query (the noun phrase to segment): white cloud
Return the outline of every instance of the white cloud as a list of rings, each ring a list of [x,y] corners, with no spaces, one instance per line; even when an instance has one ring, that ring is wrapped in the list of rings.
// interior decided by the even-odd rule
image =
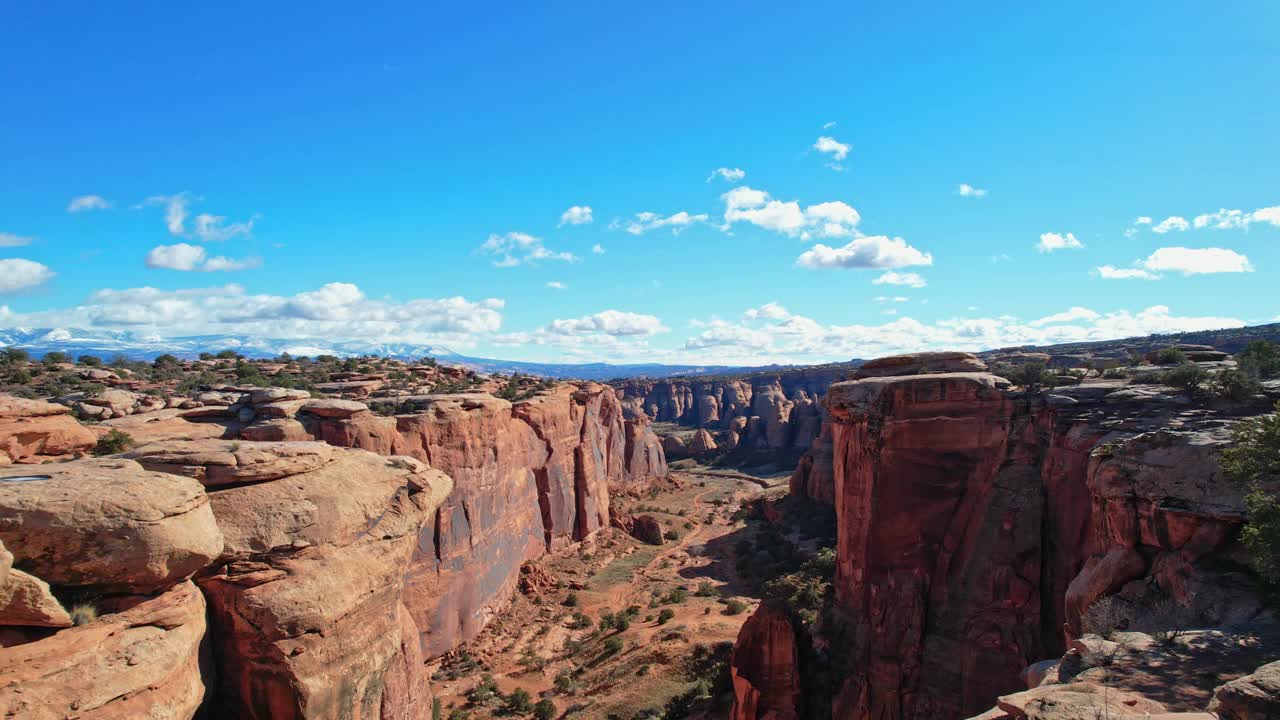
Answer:
[[[4,232],[0,232],[0,247],[20,247],[28,245],[32,242],[32,237],[20,236],[12,233]]]
[[[559,226],[570,225],[581,225],[593,222],[593,212],[591,206],[579,206],[575,205],[563,212],[560,218]]]
[[[835,170],[842,170],[843,166],[841,164],[846,158],[851,149],[851,145],[839,142],[835,138],[828,136],[820,136],[811,147],[819,152],[829,156],[830,160],[826,165]]]
[[[237,271],[251,269],[255,269],[261,266],[261,260],[258,258],[251,258],[235,259],[222,256],[215,256],[207,259],[199,270],[206,272]]]
[[[1185,218],[1178,216],[1170,216],[1160,222],[1152,227],[1152,231],[1158,234],[1165,234],[1172,231],[1184,231],[1190,229],[1190,224]]]
[[[1087,308],[1076,306],[1065,311],[1048,316],[1030,322],[1029,325],[1033,327],[1041,327],[1052,324],[1070,323],[1079,320],[1093,321],[1101,317],[1099,313]]]
[[[162,205],[165,209],[165,223],[170,234],[181,237],[198,239],[204,241],[223,241],[239,236],[251,235],[257,215],[244,222],[227,222],[227,217],[208,213],[200,213],[195,216],[192,230],[188,232],[187,221],[190,217],[190,205],[202,199],[186,191],[172,195],[152,195],[134,208],[141,208]]]
[[[823,130],[831,129],[837,125],[837,121],[829,121],[824,123],[822,127]]]
[[[801,254],[795,263],[799,266],[813,269],[828,268],[858,269],[865,268],[897,268],[916,265],[932,265],[932,256],[909,245],[901,238],[890,238],[886,236],[861,236],[841,247],[835,248],[820,244]]]
[[[225,217],[204,213],[195,216],[194,221],[193,235],[203,241],[224,241],[239,236],[247,236],[251,234],[256,217],[244,222],[232,223],[227,223]]]
[[[229,334],[288,339],[309,338],[332,342],[353,340],[439,344],[457,348],[474,345],[477,338],[501,329],[503,301],[496,298],[474,301],[459,297],[402,301],[368,299],[357,286],[347,283],[331,283],[309,292],[288,296],[249,294],[239,285],[166,291],[150,287],[99,290],[83,304],[69,309],[10,315],[5,321],[9,326],[79,328],[136,329],[143,326],[160,336],[170,337],[192,335]]]
[[[1224,273],[1252,272],[1253,268],[1247,257],[1232,250],[1220,248],[1210,248],[1196,249],[1181,247],[1165,247],[1157,250],[1140,264],[1146,269],[1155,272],[1179,272],[1185,275]]]
[[[206,251],[201,247],[184,243],[179,243],[172,245],[163,245],[155,247],[146,255],[145,266],[154,269],[165,269],[179,271],[192,271],[211,272],[244,270],[259,267],[260,261],[255,258],[237,260],[221,256],[207,257]]]
[[[146,267],[156,269],[166,269],[182,271],[193,271],[205,260],[206,254],[204,248],[184,243],[158,246],[149,251],[145,259]]]
[[[10,293],[38,286],[52,279],[56,274],[47,267],[41,263],[19,258],[0,259],[0,293]]]
[[[681,211],[665,217],[653,212],[644,212],[636,213],[633,219],[625,222],[617,221],[611,224],[611,228],[623,227],[627,232],[633,235],[640,235],[653,230],[664,228],[671,228],[673,234],[677,234],[686,228],[694,224],[707,222],[710,217],[706,214],[691,214],[685,211]]]
[[[916,273],[909,272],[905,273],[900,273],[892,271],[887,271],[880,276],[873,280],[873,284],[879,285],[884,284],[921,288],[925,287],[927,283],[923,277]]]
[[[649,336],[669,331],[656,316],[614,310],[610,309],[579,318],[554,320],[546,327],[549,332],[562,335],[577,335],[600,334],[615,336]]]
[[[491,234],[477,252],[497,257],[491,263],[497,267],[511,267],[523,264],[534,264],[541,260],[550,260],[570,262],[577,262],[579,258],[569,252],[557,252],[546,248],[540,238],[521,232],[509,232],[504,234]]]
[[[185,235],[185,223],[189,213],[189,206],[193,198],[189,192],[182,192],[172,195],[157,195],[149,197],[136,207],[140,208],[161,205],[165,207],[165,221],[168,231],[174,235]]]
[[[1061,249],[1080,249],[1085,246],[1071,233],[1062,234],[1056,233],[1044,233],[1040,235],[1040,240],[1036,247],[1039,252],[1046,253]]]
[[[1280,228],[1280,206],[1271,206],[1249,211],[1234,209],[1221,208],[1216,211],[1197,214],[1190,222],[1183,216],[1170,216],[1155,225],[1151,216],[1139,216],[1125,232],[1126,236],[1131,237],[1143,227],[1150,226],[1152,231],[1158,234],[1187,231],[1191,229],[1203,229],[1226,230],[1239,229],[1248,230],[1253,224],[1269,224]]]
[[[1154,280],[1159,278],[1159,276],[1146,270],[1139,268],[1119,268],[1109,265],[1097,267],[1095,272],[1103,279],[1133,279]]]
[[[882,304],[887,303],[899,303],[908,302],[910,298],[903,296],[877,296],[873,298],[874,302]]]
[[[962,197],[967,197],[980,198],[984,197],[988,194],[988,190],[975,187],[966,183],[962,183],[957,186],[956,193]]]
[[[1152,306],[1136,313],[1122,310],[1104,313],[1085,307],[1073,307],[1055,314],[1025,322],[1009,316],[990,318],[953,318],[926,324],[909,317],[898,317],[884,324],[826,325],[771,303],[768,313],[759,308],[744,313],[744,320],[738,324],[717,320],[700,323],[703,330],[687,339],[680,352],[671,355],[671,360],[748,364],[826,361],[858,357],[865,358],[927,350],[981,350],[1003,347],[1114,339],[1133,336],[1243,326],[1242,320],[1228,317],[1185,317],[1173,315],[1167,306]]]
[[[560,281],[549,281],[545,284],[547,288],[561,290],[567,289],[567,285]]]
[[[733,168],[721,167],[712,171],[705,181],[709,183],[718,176],[728,182],[735,183],[740,181],[745,178],[746,172],[739,168]]]
[[[747,222],[762,228],[807,240],[813,237],[843,238],[857,235],[856,227],[861,219],[860,214],[851,206],[841,201],[831,201],[810,205],[802,209],[798,201],[781,201],[772,199],[768,192],[742,185],[721,195],[725,203],[725,228],[736,222]]]
[[[601,255],[606,253],[605,248],[601,244],[597,243],[592,246],[591,252],[594,254]]]
[[[111,208],[111,203],[101,196],[91,194],[76,197],[71,200],[67,208],[67,212],[71,213],[75,213],[93,210],[105,210]]]

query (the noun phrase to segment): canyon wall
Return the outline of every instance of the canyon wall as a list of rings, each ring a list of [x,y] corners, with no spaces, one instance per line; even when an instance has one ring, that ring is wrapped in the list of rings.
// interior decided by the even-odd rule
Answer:
[[[987,710],[1000,695],[1026,689],[1019,673],[1032,662],[1062,653],[1068,640],[1080,634],[1082,614],[1099,596],[1124,591],[1136,607],[1169,598],[1208,623],[1248,621],[1260,608],[1249,587],[1235,553],[1234,536],[1245,515],[1240,489],[1222,480],[1215,456],[1230,441],[1230,424],[1240,416],[1267,411],[1268,403],[1223,408],[1197,407],[1173,389],[1106,381],[1056,390],[1046,396],[1018,391],[1001,378],[978,370],[975,357],[969,371],[900,375],[889,372],[831,386],[825,399],[830,424],[791,479],[793,492],[833,503],[838,517],[837,560],[831,613],[802,640],[827,653],[844,671],[838,686],[828,688],[833,718],[962,718]],[[791,656],[751,633],[769,623],[748,623],[740,636],[735,663],[765,678],[787,677],[787,668],[761,669]],[[735,720],[766,717],[753,709],[778,706],[768,689],[735,676],[738,687]]]
[[[356,401],[311,398],[304,392],[274,388],[226,392],[228,404],[121,417],[140,444],[123,457],[0,469],[0,669],[0,710],[28,717],[190,717],[201,707],[220,715],[248,718],[366,718],[406,720],[429,716],[432,699],[422,663],[474,636],[511,596],[522,564],[551,550],[585,539],[608,524],[611,495],[642,491],[668,475],[660,443],[644,419],[627,420],[612,388],[588,383],[560,386],[515,403],[481,393],[405,397],[396,416],[378,416]],[[106,620],[71,628],[73,601],[90,596]],[[48,455],[75,433],[54,422],[39,427],[51,440],[21,458]],[[103,654],[128,659],[129,671],[112,671]],[[81,675],[85,682],[64,683],[57,678]]]
[[[783,451],[789,455],[797,455],[812,444],[821,429],[823,414],[821,398],[832,383],[847,376],[851,369],[844,366],[822,366],[722,378],[627,379],[613,382],[628,417],[647,417],[650,421],[672,423],[722,432],[728,449],[743,454],[755,451]]]

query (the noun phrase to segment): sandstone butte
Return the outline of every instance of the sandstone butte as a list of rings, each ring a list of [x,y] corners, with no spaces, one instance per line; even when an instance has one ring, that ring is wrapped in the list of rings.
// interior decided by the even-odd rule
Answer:
[[[833,613],[815,628],[791,621],[776,607],[764,606],[742,627],[733,658],[734,720],[792,719],[819,702],[833,718],[997,718],[1206,717],[1209,708],[1228,718],[1280,717],[1280,697],[1275,660],[1280,637],[1243,572],[1236,535],[1245,517],[1241,488],[1223,479],[1216,454],[1230,442],[1230,426],[1242,416],[1267,412],[1275,398],[1238,406],[1201,406],[1169,388],[1103,380],[1042,394],[1025,392],[991,373],[973,355],[900,356],[866,364],[852,381],[834,383],[825,395],[828,422],[792,476],[791,492],[834,506],[838,524]],[[1174,607],[1213,626],[1248,630],[1205,630],[1161,643],[1138,631],[1121,644],[1084,634],[1084,613],[1097,599],[1113,595],[1134,609]],[[839,667],[828,688],[805,683],[808,677]]]
[[[379,416],[352,400],[318,399],[283,388],[224,393],[192,408],[168,407],[115,418],[103,426],[128,430],[140,443],[124,455],[39,465],[29,463],[83,456],[100,434],[82,426],[60,406],[0,397],[0,443],[7,465],[0,470],[0,706],[5,718],[191,718],[199,711],[221,718],[421,718],[431,715],[431,692],[422,664],[476,634],[513,593],[524,562],[585,538],[610,524],[610,495],[640,493],[668,475],[660,441],[643,418],[626,419],[615,392],[606,385],[562,384],[515,404],[483,393],[407,397],[396,416]],[[92,599],[98,619],[72,626],[82,599]]]

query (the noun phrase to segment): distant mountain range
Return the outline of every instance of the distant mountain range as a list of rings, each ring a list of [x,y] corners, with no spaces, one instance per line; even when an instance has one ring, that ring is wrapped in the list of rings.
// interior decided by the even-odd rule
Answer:
[[[162,354],[171,354],[181,358],[193,358],[203,352],[234,350],[247,358],[274,358],[286,352],[295,356],[335,355],[341,357],[372,355],[410,361],[430,356],[446,364],[461,366],[487,373],[522,373],[547,377],[604,380],[622,377],[663,377],[741,372],[762,368],[715,365],[699,366],[650,364],[563,364],[524,362],[472,357],[459,354],[446,347],[405,343],[373,343],[357,341],[332,342],[319,339],[281,339],[234,335],[204,335],[167,338],[129,331],[89,330],[70,328],[0,329],[0,347],[20,347],[38,357],[49,352],[65,352],[73,358],[83,354],[94,355],[107,361],[119,355],[134,360],[150,360]]]

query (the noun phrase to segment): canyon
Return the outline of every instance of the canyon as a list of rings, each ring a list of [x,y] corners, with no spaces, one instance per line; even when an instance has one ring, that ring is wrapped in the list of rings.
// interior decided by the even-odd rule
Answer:
[[[529,714],[528,698],[543,698],[560,717],[792,719],[813,718],[1060,718],[1149,713],[1190,717],[1264,717],[1280,701],[1274,687],[1280,632],[1263,603],[1237,536],[1248,517],[1243,487],[1226,479],[1218,459],[1240,421],[1270,413],[1280,382],[1267,379],[1248,397],[1197,394],[1160,384],[1163,369],[1148,362],[1114,372],[1058,370],[1057,387],[1016,384],[1018,363],[1044,362],[1040,354],[936,352],[734,376],[565,382],[486,376],[455,368],[394,363],[316,374],[310,388],[289,387],[315,368],[295,362],[189,362],[181,371],[67,366],[58,371],[84,388],[44,400],[0,395],[0,704],[11,717],[461,718]],[[1236,367],[1226,352],[1187,347],[1209,373]]]

